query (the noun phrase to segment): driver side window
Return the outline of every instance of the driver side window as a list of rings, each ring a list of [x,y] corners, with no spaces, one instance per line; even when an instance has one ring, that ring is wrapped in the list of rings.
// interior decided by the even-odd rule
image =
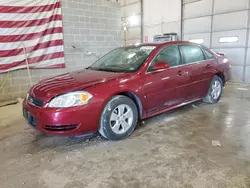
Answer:
[[[170,67],[174,67],[179,65],[181,64],[181,60],[180,53],[178,47],[179,46],[172,45],[170,46],[168,46],[161,51],[155,58],[149,68],[149,72],[152,72],[153,70],[154,65],[160,62],[164,62],[168,63]]]

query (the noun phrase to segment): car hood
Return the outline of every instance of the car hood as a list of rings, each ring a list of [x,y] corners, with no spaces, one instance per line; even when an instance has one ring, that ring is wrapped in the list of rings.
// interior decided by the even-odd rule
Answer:
[[[74,72],[64,74],[40,81],[39,83],[32,87],[29,93],[32,96],[39,99],[48,100],[55,96],[72,91],[85,89],[86,88],[99,84],[104,83],[113,79],[119,78],[126,73],[118,73],[106,72],[89,70],[85,69],[85,70]]]

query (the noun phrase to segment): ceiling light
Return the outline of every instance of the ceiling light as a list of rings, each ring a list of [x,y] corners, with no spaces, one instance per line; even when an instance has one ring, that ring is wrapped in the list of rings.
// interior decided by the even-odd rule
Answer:
[[[134,15],[130,17],[129,16],[128,20],[131,26],[135,26],[139,24],[139,21],[138,16]]]

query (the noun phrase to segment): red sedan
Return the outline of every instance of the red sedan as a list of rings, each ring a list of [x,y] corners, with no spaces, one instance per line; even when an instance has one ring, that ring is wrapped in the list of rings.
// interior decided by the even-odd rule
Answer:
[[[202,100],[207,103],[213,104],[219,102],[225,83],[229,80],[230,62],[224,55],[218,54],[201,45],[194,44],[189,42],[168,42],[157,44],[142,44],[137,46],[133,46],[118,48],[112,51],[100,59],[91,66],[86,69],[57,76],[40,82],[31,88],[23,104],[23,114],[30,124],[38,130],[47,134],[62,135],[79,135],[98,132],[104,137],[110,140],[119,140],[128,137],[135,129],[138,121],[176,108],[197,101]]]

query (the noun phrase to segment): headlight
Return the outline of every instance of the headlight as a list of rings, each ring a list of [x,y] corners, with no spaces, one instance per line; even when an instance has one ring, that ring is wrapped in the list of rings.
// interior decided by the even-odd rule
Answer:
[[[26,97],[27,101],[29,97],[29,93],[27,93]]]
[[[49,102],[48,107],[51,108],[64,108],[78,106],[84,105],[88,104],[88,103],[93,96],[89,93],[85,91],[76,91],[78,92],[73,92],[69,93],[56,97]]]

